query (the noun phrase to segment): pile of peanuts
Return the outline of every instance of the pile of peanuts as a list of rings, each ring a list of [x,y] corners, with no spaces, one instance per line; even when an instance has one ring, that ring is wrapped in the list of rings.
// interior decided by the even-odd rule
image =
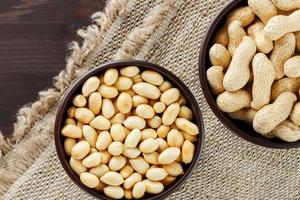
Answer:
[[[294,142],[300,140],[300,103],[298,99],[300,84],[300,48],[300,1],[290,0],[248,0],[248,6],[240,7],[231,12],[228,16],[223,26],[216,34],[214,40],[215,44],[209,49],[209,57],[212,66],[206,71],[207,79],[212,91],[217,97],[216,102],[219,109],[235,119],[242,120],[251,125],[255,131],[268,138],[278,138],[287,142]]]
[[[82,93],[75,96],[72,101],[72,106],[68,109],[66,122],[60,133],[65,137],[64,144],[65,152],[70,158],[69,165],[79,176],[82,183],[89,188],[94,188],[109,197],[116,199],[124,198],[128,199],[140,199],[146,194],[159,194],[179,176],[184,173],[183,165],[188,164],[193,160],[195,152],[195,144],[199,131],[197,126],[192,122],[193,116],[191,109],[186,106],[186,101],[177,88],[173,87],[169,81],[164,80],[163,76],[155,71],[149,70],[141,71],[137,66],[128,66],[118,70],[114,68],[107,69],[103,75],[90,77],[82,86]]]

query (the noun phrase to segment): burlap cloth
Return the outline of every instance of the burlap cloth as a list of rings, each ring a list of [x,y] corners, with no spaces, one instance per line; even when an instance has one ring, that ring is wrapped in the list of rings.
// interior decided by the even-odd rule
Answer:
[[[53,137],[53,124],[57,101],[69,85],[85,71],[107,61],[118,59],[136,58],[146,60],[165,67],[173,72],[187,84],[195,96],[203,113],[206,133],[205,147],[198,168],[180,190],[170,196],[170,199],[300,199],[300,181],[299,150],[274,150],[254,145],[246,142],[229,131],[218,121],[206,103],[201,91],[197,72],[198,53],[204,33],[212,19],[226,2],[225,0],[164,0],[113,0],[107,3],[106,11],[95,13],[92,17],[95,24],[77,32],[84,40],[80,43],[72,43],[71,47],[72,51],[67,61],[66,69],[55,78],[55,87],[41,92],[37,101],[31,105],[22,108],[18,114],[14,134],[11,139],[4,139],[0,133],[0,148],[2,155],[0,166],[0,195],[5,199],[93,199],[72,183],[60,165],[54,146]]]

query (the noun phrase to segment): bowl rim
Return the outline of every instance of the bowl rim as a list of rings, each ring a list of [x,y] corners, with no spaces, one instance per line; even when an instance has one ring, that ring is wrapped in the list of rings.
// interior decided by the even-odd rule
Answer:
[[[242,4],[247,2],[243,0],[233,0],[225,5],[211,22],[204,36],[199,53],[198,68],[200,82],[203,93],[205,98],[211,109],[216,116],[221,122],[224,126],[240,137],[251,143],[265,147],[276,149],[285,149],[296,148],[300,147],[300,141],[291,143],[269,139],[262,136],[258,137],[254,137],[254,136],[247,133],[236,126],[229,118],[226,113],[224,113],[218,109],[214,98],[209,85],[207,81],[206,70],[206,65],[208,57],[208,54],[212,39],[218,28],[225,19],[228,13]],[[242,121],[236,120],[234,121],[242,123]],[[255,132],[253,129],[248,132]],[[256,133],[260,135],[257,131]]]
[[[162,193],[155,195],[151,195],[146,198],[141,198],[150,200],[159,199],[164,199],[175,191],[186,182],[198,165],[204,147],[205,137],[205,131],[202,114],[198,104],[195,98],[192,93],[184,83],[176,76],[172,73],[166,69],[155,64],[148,62],[140,60],[123,60],[121,61],[114,61],[99,65],[93,69],[89,71],[80,77],[76,82],[72,84],[62,97],[58,106],[55,122],[54,132],[55,148],[61,164],[64,170],[75,184],[81,189],[85,192],[95,197],[100,199],[111,200],[111,198],[107,197],[103,193],[87,187],[80,182],[79,177],[70,167],[68,158],[64,150],[63,137],[60,133],[60,131],[64,123],[66,112],[70,104],[71,99],[78,90],[82,85],[85,80],[92,76],[101,74],[105,70],[113,67],[118,69],[122,67],[129,66],[137,66],[144,70],[148,69],[157,71],[165,77],[169,81],[180,90],[181,94],[185,97],[188,102],[189,103],[194,115],[194,121],[197,125],[200,132],[197,137],[198,141],[196,145],[195,155],[193,160],[187,167],[187,169],[183,175],[170,186],[164,189]]]

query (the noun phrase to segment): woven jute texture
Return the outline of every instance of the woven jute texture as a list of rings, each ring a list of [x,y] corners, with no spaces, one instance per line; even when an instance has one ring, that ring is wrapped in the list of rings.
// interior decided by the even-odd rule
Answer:
[[[18,119],[24,121],[15,139],[9,140],[0,137],[0,149],[3,155],[0,161],[0,194],[3,199],[93,199],[72,183],[60,165],[55,149],[53,139],[53,123],[57,101],[67,87],[84,72],[100,64],[112,60],[134,58],[145,60],[158,64],[170,70],[184,81],[193,93],[199,104],[203,114],[206,132],[205,147],[197,169],[180,190],[171,195],[168,199],[300,199],[300,151],[296,149],[288,150],[274,150],[254,145],[244,141],[236,136],[222,125],[213,114],[205,101],[200,87],[197,68],[198,54],[202,39],[209,24],[218,11],[226,4],[226,0],[144,0],[113,0],[108,3],[105,13],[96,13],[93,17],[95,25],[79,31],[79,35],[84,39],[81,45],[74,43],[72,47],[73,52],[68,61],[67,68],[56,78],[55,89],[49,90],[53,93],[47,93],[48,100],[42,99],[34,110],[37,114],[26,114]],[[27,112],[33,113],[32,108]]]

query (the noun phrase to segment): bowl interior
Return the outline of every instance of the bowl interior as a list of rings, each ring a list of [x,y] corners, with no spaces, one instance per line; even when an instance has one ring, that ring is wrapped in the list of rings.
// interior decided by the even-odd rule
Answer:
[[[200,52],[199,59],[199,75],[202,89],[205,97],[213,112],[224,125],[236,134],[244,139],[253,143],[259,145],[272,148],[277,148],[281,149],[288,148],[295,148],[300,146],[300,141],[296,142],[289,143],[278,139],[269,139],[262,136],[258,133],[249,125],[242,121],[238,120],[231,119],[227,114],[219,110],[215,102],[217,96],[210,91],[210,87],[207,81],[206,71],[211,65],[209,59],[209,50],[213,43],[213,37],[217,31],[221,28],[225,21],[226,17],[230,12],[236,8],[247,5],[247,1],[241,0],[234,0],[225,6],[216,17],[212,22],[204,38]]]
[[[102,74],[106,69],[113,67],[117,69],[126,66],[138,66],[142,71],[147,69],[151,69],[156,71],[163,75],[165,79],[170,81],[173,85],[179,89],[182,95],[186,98],[187,104],[192,110],[194,115],[193,122],[198,126],[200,133],[198,136],[198,142],[195,143],[196,147],[195,156],[193,160],[190,164],[183,166],[185,173],[177,178],[175,182],[170,185],[161,193],[157,195],[151,195],[147,194],[143,199],[162,199],[164,198],[173,192],[186,181],[195,167],[196,167],[200,157],[201,150],[203,146],[204,138],[204,131],[202,117],[201,112],[199,108],[195,99],[189,89],[185,86],[183,82],[174,75],[165,69],[154,64],[143,61],[132,60],[130,61],[118,61],[105,64],[95,68],[83,76],[73,85],[69,89],[61,100],[58,108],[55,125],[55,143],[57,152],[61,163],[70,178],[82,189],[86,192],[98,198],[103,199],[110,199],[100,192],[89,188],[83,185],[80,180],[78,176],[71,168],[69,164],[69,158],[65,152],[63,143],[64,139],[60,131],[64,124],[64,121],[66,118],[67,109],[72,105],[71,101],[73,96],[81,92],[81,87],[85,80],[87,80],[89,77]]]

